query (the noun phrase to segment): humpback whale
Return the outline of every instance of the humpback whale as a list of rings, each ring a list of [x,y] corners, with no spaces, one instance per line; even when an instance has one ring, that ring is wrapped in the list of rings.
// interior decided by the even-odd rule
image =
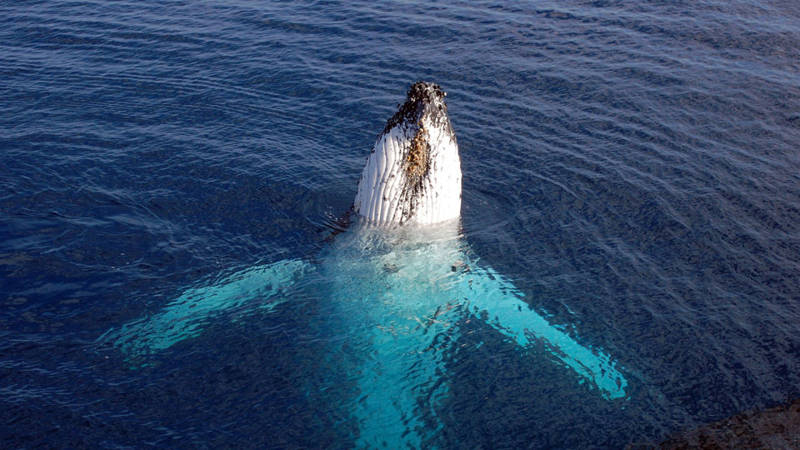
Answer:
[[[418,81],[409,88],[405,101],[379,134],[361,175],[352,210],[357,217],[346,231],[337,235],[319,257],[288,259],[252,267],[207,284],[187,289],[155,314],[109,329],[99,340],[113,345],[134,361],[196,336],[222,312],[248,304],[262,309],[291,308],[290,288],[300,281],[315,286],[330,313],[329,333],[340,335],[339,347],[330,349],[331,364],[344,363],[358,394],[346,407],[348,416],[358,425],[352,438],[356,448],[424,446],[444,425],[435,415],[435,407],[448,393],[444,351],[459,342],[458,322],[477,319],[520,348],[535,343],[544,347],[556,362],[571,370],[579,383],[587,383],[599,395],[611,401],[626,398],[627,380],[610,354],[571,335],[536,311],[512,281],[479,260],[460,232],[461,170],[457,140],[446,109],[445,92],[436,84]]]

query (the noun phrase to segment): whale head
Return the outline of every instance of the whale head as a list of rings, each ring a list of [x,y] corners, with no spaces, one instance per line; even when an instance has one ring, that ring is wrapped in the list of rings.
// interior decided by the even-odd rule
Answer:
[[[430,225],[459,218],[461,203],[461,172],[457,141],[450,122],[444,100],[446,94],[436,83],[418,82],[410,87],[405,101],[388,121],[369,155],[359,183],[354,205],[354,211],[372,225],[387,227],[405,224]]]

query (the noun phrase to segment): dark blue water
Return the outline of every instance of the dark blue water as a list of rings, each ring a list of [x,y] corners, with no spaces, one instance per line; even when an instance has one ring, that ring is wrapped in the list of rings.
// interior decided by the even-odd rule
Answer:
[[[613,355],[628,380],[627,397],[609,402],[537,346],[519,352],[491,328],[474,322],[461,324],[460,342],[447,353],[449,393],[436,412],[445,425],[431,444],[443,448],[620,448],[630,443],[657,442],[670,434],[746,410],[773,406],[800,397],[800,7],[793,1],[612,2],[564,1],[512,6],[497,2],[448,5],[435,3],[98,1],[0,3],[0,424],[3,447],[351,447],[355,425],[340,407],[349,389],[337,385],[337,367],[322,367],[328,347],[312,325],[326,309],[325,299],[297,289],[291,301],[269,311],[210,320],[203,333],[160,352],[142,367],[132,367],[116,348],[101,345],[99,338],[112,327],[156,313],[184,291],[253,265],[291,258],[313,259],[326,248],[330,223],[350,207],[366,154],[412,82],[423,78],[443,85],[459,142],[464,176],[463,231],[474,252],[521,288],[531,306],[565,331]],[[323,386],[329,394],[309,394],[308,385]]]

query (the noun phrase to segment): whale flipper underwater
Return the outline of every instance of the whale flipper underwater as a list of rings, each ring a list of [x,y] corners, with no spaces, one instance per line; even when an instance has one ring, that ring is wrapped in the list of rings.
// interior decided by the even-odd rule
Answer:
[[[411,86],[405,102],[388,122],[375,144],[360,179],[353,210],[361,218],[337,238],[313,263],[302,259],[289,259],[240,271],[207,286],[189,289],[154,315],[108,330],[98,341],[115,345],[129,358],[138,360],[202,333],[203,326],[223,311],[254,302],[261,308],[291,307],[286,290],[299,280],[315,279],[336,318],[331,320],[330,329],[347,337],[359,351],[351,368],[359,392],[349,411],[360,429],[354,439],[358,448],[411,446],[417,449],[443,426],[440,421],[422,423],[419,412],[429,402],[435,403],[448,392],[441,350],[460,339],[453,324],[467,317],[478,318],[521,347],[536,341],[608,400],[625,398],[627,382],[614,360],[600,349],[585,346],[535,312],[512,282],[491,268],[480,264],[460,233],[461,173],[458,148],[444,101],[445,94],[436,84],[419,82]]]

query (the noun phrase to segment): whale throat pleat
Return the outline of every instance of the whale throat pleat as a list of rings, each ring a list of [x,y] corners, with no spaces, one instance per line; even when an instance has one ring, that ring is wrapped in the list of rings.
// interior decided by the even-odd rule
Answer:
[[[381,168],[383,175],[381,185],[381,190],[379,199],[380,207],[380,214],[379,219],[380,223],[386,223],[391,210],[395,203],[395,197],[392,190],[394,188],[393,181],[395,177],[391,176],[394,171],[395,163],[399,156],[397,150],[394,139],[388,137],[384,139],[384,145],[389,146],[383,159],[384,164]]]
[[[353,210],[371,225],[386,227],[405,224],[430,225],[456,219],[460,216],[461,196],[461,172],[457,141],[447,114],[447,108],[444,101],[445,94],[439,86],[431,83],[420,82],[414,84],[408,92],[406,101],[389,120],[369,155],[360,180]]]
[[[397,126],[382,135],[376,143],[364,169],[354,203],[354,210],[372,225],[387,226],[408,223],[422,225],[429,225],[457,218],[460,214],[461,192],[461,175],[457,144],[447,130],[421,119],[420,126]]]

